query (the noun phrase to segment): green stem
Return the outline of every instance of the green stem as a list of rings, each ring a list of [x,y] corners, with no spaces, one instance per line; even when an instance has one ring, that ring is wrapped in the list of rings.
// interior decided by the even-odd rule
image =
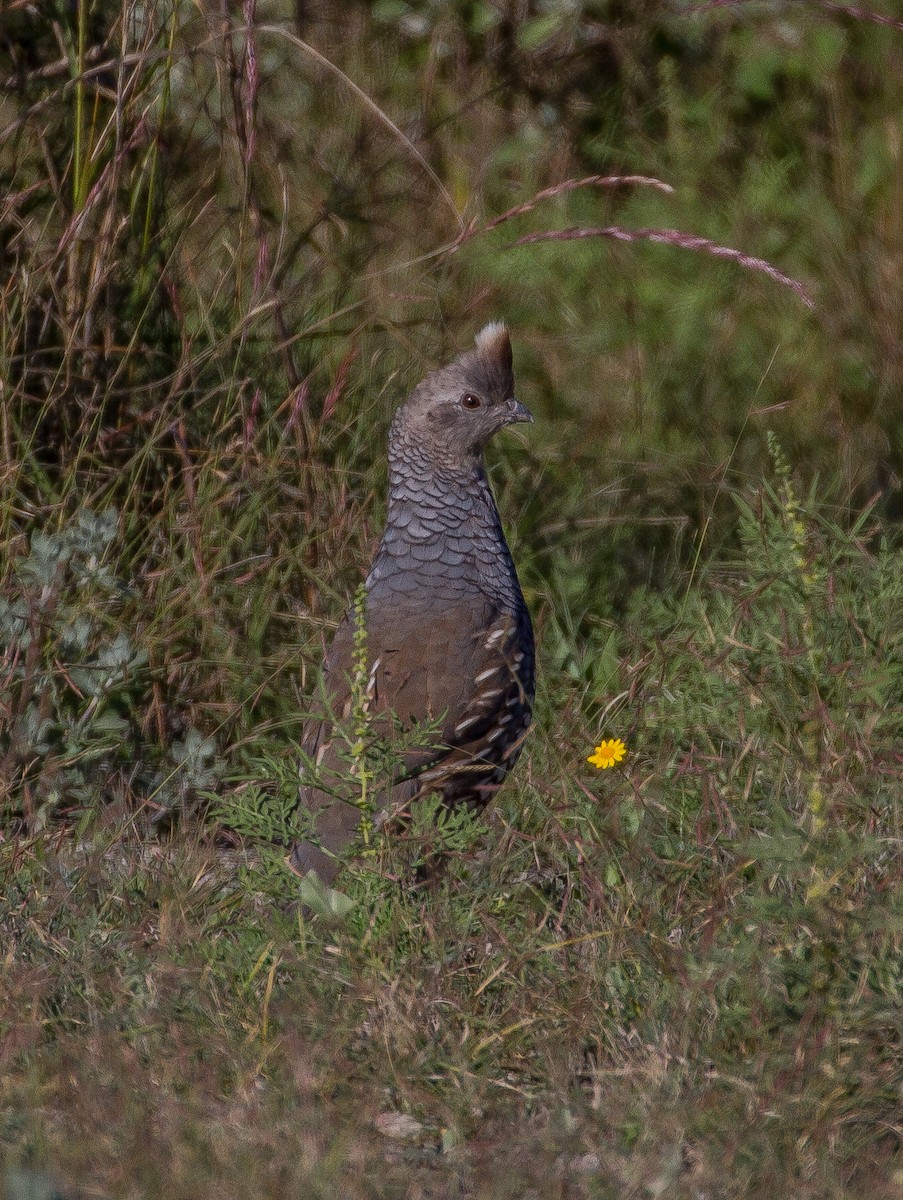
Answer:
[[[169,104],[176,24],[176,10],[173,6],[167,45],[167,55],[164,65],[164,76],[158,108],[158,131],[152,142],[150,154],[150,167],[142,237],[141,261],[143,265],[146,260],[151,238],[151,229],[155,184],[158,167],[159,151],[159,137]]]
[[[85,101],[84,72],[87,37],[88,0],[78,0],[76,16],[77,24],[76,76],[75,83],[75,116],[73,166],[73,206],[76,213],[80,212],[83,205],[86,175],[82,162],[84,141]]]

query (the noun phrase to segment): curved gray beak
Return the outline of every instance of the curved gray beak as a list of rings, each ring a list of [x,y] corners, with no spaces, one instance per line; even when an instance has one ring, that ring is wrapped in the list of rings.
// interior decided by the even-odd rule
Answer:
[[[506,401],[508,412],[506,423],[516,423],[520,422],[533,423],[534,419],[531,413],[527,407],[512,397]]]

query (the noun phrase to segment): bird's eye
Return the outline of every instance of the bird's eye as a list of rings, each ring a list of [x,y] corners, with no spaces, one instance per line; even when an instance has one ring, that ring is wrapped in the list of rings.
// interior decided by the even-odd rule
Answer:
[[[479,397],[472,393],[465,393],[461,398],[461,403],[463,407],[473,410],[481,406],[481,401]]]

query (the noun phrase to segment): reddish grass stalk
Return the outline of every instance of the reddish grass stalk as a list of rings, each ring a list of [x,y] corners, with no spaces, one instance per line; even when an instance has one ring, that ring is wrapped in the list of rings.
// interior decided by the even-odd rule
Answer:
[[[542,201],[587,186],[599,186],[608,187],[642,185],[651,186],[669,194],[673,194],[673,187],[657,178],[637,175],[615,176],[606,176],[595,175],[575,180],[567,180],[562,183],[542,189],[531,200],[510,209],[487,223],[480,232],[488,232],[505,222],[532,210]]]
[[[722,246],[707,238],[672,229],[657,229],[647,228],[629,229],[618,226],[609,226],[545,231],[524,235],[511,244],[516,246],[548,241],[564,241],[591,238],[609,238],[626,242],[645,240],[705,253],[734,262],[748,269],[762,272],[774,280],[790,288],[808,308],[813,309],[815,305],[803,283],[784,274],[767,261],[730,247]]]
[[[244,0],[243,13],[245,23],[244,40],[247,86],[245,92],[245,168],[249,172],[255,156],[257,135],[256,128],[256,113],[259,88],[259,76],[253,32],[256,13],[256,0]]]
[[[748,269],[759,271],[791,289],[809,309],[816,307],[804,285],[780,271],[767,261],[730,247],[721,246],[710,239],[678,230],[645,228],[629,229],[618,226],[609,226],[545,231],[524,235],[510,244],[516,246],[546,241],[564,241],[595,237],[606,237],[627,242],[646,240],[706,253],[735,262]],[[447,249],[453,253],[473,239],[491,231],[508,221],[533,210],[540,202],[586,186],[603,186],[607,187],[641,185],[654,187],[668,194],[674,194],[672,186],[654,177],[633,175],[619,176],[595,176],[565,181],[541,190],[529,200],[510,209],[481,226],[472,220]]]
[[[855,20],[884,26],[903,31],[903,20],[854,5],[841,4],[831,0],[789,0],[805,7],[823,11],[832,15],[849,17]],[[756,0],[703,0],[703,2],[691,5],[684,9],[680,15],[694,16],[714,10],[739,8]]]
[[[333,383],[324,401],[322,416],[324,422],[330,419],[346,388],[350,369],[359,352],[353,346],[344,356],[340,363]]]

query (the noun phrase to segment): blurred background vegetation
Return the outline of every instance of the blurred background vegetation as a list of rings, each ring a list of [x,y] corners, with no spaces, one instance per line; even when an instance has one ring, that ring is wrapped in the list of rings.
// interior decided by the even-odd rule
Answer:
[[[242,3],[118,0],[6,0],[0,25],[0,889],[6,945],[0,1143],[22,1196],[30,1163],[51,1164],[91,1195],[362,1195],[412,1196],[901,1195],[900,771],[903,613],[899,542],[903,464],[903,20],[894,5],[592,0],[246,0]],[[293,885],[267,844],[285,834],[300,723],[312,704],[321,649],[368,563],[385,512],[385,438],[393,409],[422,375],[499,317],[511,326],[519,391],[538,422],[493,448],[491,473],[541,644],[540,704],[531,750],[491,819],[413,830],[408,842],[436,837],[451,866],[432,890],[410,887],[411,846],[389,847],[382,874],[350,877],[358,908],[337,932],[285,916]],[[584,758],[602,735],[628,740],[627,770],[595,778]],[[706,247],[766,261],[814,300],[745,261]],[[554,235],[572,229],[615,231],[573,240]],[[663,245],[633,231],[677,230]]]

